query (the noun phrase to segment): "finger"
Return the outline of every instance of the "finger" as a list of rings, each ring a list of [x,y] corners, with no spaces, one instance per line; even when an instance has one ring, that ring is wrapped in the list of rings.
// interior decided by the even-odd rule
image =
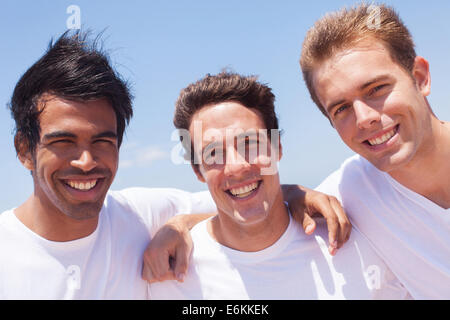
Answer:
[[[183,282],[185,276],[187,272],[189,259],[190,255],[190,250],[185,246],[181,246],[177,248],[176,254],[174,262],[174,266],[173,270],[175,277],[179,282]]]
[[[303,221],[302,225],[304,230],[307,235],[311,235],[315,231],[316,225],[315,221],[306,213],[304,213],[303,217]]]
[[[152,273],[151,269],[144,265],[142,273],[142,278],[151,284],[152,283],[159,282],[167,280],[174,280],[176,279],[172,271],[169,271],[165,274],[160,275],[157,279]]]
[[[326,201],[320,203],[319,211],[326,220],[327,224],[328,231],[329,245],[329,252],[331,255],[335,255],[338,247],[338,235],[340,230],[339,221],[338,217],[333,208],[330,201]]]
[[[163,281],[167,276],[170,270],[169,254],[167,251],[149,246],[144,255],[144,265],[147,269],[151,271],[152,279],[155,281]]]
[[[339,224],[338,246],[338,248],[341,248],[344,243],[349,239],[352,229],[352,225],[340,203],[336,198],[331,198],[330,203],[332,207],[338,218]]]
[[[169,265],[168,269],[164,271],[159,271],[158,276],[155,276],[155,273],[151,270],[153,269],[154,270],[155,268],[153,264],[151,264],[144,260],[144,264],[142,272],[142,278],[148,282],[150,283],[159,282],[167,280],[176,280],[175,276],[173,272],[170,268],[170,260],[168,264]],[[153,265],[153,268],[149,267]]]
[[[163,272],[158,271],[158,275],[156,275],[154,271],[151,270],[158,270],[155,268],[155,264],[151,263],[151,261],[155,261],[155,259],[151,259],[148,254],[144,256],[144,257],[142,273],[142,278],[148,282],[151,283],[158,282],[171,279],[175,279],[173,273],[169,271]]]

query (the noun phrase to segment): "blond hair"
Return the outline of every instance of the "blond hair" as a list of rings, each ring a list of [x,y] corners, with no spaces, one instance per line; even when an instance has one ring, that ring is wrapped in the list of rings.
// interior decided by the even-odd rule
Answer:
[[[412,73],[416,54],[412,37],[409,31],[393,8],[387,6],[382,4],[378,5],[370,5],[366,3],[362,3],[350,8],[344,8],[338,11],[327,14],[316,22],[313,27],[308,30],[302,48],[300,63],[304,78],[312,99],[316,104],[324,115],[328,117],[327,112],[321,104],[316,94],[312,81],[312,76],[314,69],[320,64],[331,57],[337,52],[355,45],[359,42],[368,39],[377,40],[383,43],[387,49],[392,59],[408,72]]]

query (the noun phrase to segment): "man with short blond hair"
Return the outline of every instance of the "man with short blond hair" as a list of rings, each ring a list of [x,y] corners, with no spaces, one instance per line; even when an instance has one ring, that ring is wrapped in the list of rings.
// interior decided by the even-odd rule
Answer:
[[[450,129],[450,123],[439,119],[433,114],[427,98],[430,93],[430,75],[428,61],[416,54],[411,34],[393,9],[384,5],[377,6],[361,4],[354,7],[327,14],[316,22],[308,32],[303,44],[300,62],[306,84],[313,100],[347,145],[358,154],[345,161],[339,170],[333,173],[317,189],[332,194],[341,200],[354,225],[368,238],[377,251],[415,298],[420,299],[446,299],[450,298]]]

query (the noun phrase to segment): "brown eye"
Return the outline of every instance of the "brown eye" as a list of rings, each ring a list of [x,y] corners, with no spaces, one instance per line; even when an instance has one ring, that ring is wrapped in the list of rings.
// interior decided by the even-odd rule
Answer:
[[[213,148],[208,151],[205,151],[204,154],[204,159],[207,164],[219,164],[223,163],[222,160],[223,155],[223,151],[221,149]]]
[[[67,139],[63,139],[59,140],[53,141],[48,144],[52,145],[59,145],[72,143],[72,141]]]
[[[382,89],[388,86],[386,85],[388,84],[382,84],[384,85],[380,85],[375,87],[370,91],[370,95],[372,95],[376,93]]]
[[[98,139],[100,140],[95,140],[94,143],[105,143],[112,144],[113,142],[109,140],[103,139]]]

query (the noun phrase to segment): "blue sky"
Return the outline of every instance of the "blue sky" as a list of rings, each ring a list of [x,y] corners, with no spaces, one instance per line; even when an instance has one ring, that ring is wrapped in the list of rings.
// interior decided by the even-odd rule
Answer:
[[[104,30],[105,47],[109,50],[112,62],[122,75],[133,87],[135,115],[127,132],[121,151],[120,167],[112,188],[119,189],[131,186],[162,187],[174,187],[192,191],[206,190],[206,186],[196,180],[189,165],[173,165],[169,155],[177,142],[171,140],[174,102],[182,88],[208,73],[216,73],[226,66],[239,73],[260,75],[260,80],[269,84],[276,95],[276,108],[284,134],[282,138],[284,153],[280,166],[281,181],[285,183],[299,183],[313,188],[353,153],[342,143],[334,130],[312,103],[302,79],[298,63],[301,45],[305,33],[315,20],[327,12],[356,2],[352,1],[253,1],[215,1],[74,1],[34,1],[2,0],[0,14],[1,41],[0,46],[0,147],[1,153],[0,172],[3,182],[0,186],[0,212],[22,203],[32,193],[32,178],[17,160],[13,145],[14,124],[6,107],[18,78],[44,53],[51,38],[56,38],[67,29],[66,22],[70,15],[66,11],[71,4],[80,7],[82,27],[98,32]],[[442,120],[450,120],[450,93],[447,77],[450,73],[450,0],[416,1],[385,1],[395,7],[412,33],[416,43],[418,54],[428,59],[431,65],[432,91],[429,100],[434,111]]]

